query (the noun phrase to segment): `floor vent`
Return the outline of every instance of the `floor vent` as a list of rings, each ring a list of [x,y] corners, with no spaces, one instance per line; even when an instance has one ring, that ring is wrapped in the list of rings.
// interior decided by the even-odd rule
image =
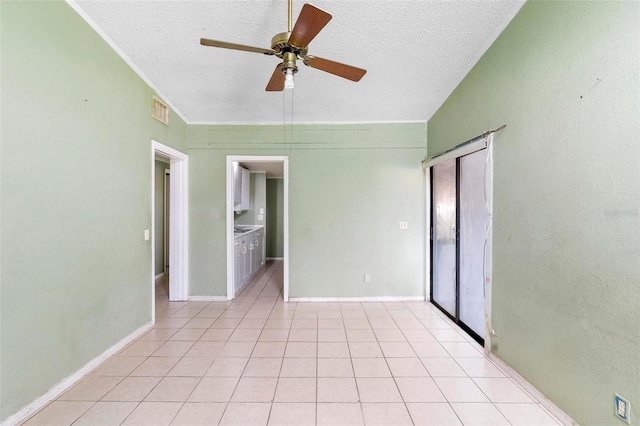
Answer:
[[[168,106],[158,99],[153,96],[152,109],[152,117],[158,120],[166,125],[169,125],[169,110]]]

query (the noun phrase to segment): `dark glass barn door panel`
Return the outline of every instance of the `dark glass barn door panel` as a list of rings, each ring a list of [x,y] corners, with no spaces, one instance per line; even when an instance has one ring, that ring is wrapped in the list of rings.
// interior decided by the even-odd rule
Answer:
[[[433,269],[432,282],[432,289],[433,301],[452,316],[456,316],[456,236],[457,232],[456,225],[456,160],[454,159],[433,166],[431,170],[432,176],[432,250],[432,265]]]

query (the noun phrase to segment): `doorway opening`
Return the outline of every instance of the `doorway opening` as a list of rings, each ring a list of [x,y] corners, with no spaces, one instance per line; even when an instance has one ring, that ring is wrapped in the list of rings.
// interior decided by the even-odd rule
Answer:
[[[289,284],[288,193],[288,158],[284,156],[227,156],[226,167],[227,176],[226,191],[227,271],[227,299],[232,301],[250,280],[254,273],[266,264],[266,235],[270,232],[266,229],[271,222],[270,215],[281,214],[282,234],[283,245],[282,250],[283,300],[288,301]],[[266,181],[278,178],[282,179],[282,211],[276,212],[266,210]],[[258,181],[264,188],[262,198],[254,196],[261,192],[255,188]],[[252,193],[247,186],[251,182]],[[242,186],[243,172],[245,184]],[[242,188],[246,189],[244,197]]]
[[[156,224],[154,234],[154,247],[155,251],[154,258],[155,290],[155,296],[156,304],[169,301],[169,272],[168,268],[169,262],[169,228],[170,194],[170,159],[159,154],[155,154],[155,178],[153,184],[153,190],[155,197],[153,205],[153,213]]]
[[[188,155],[152,140],[151,153],[151,180],[152,184],[151,199],[151,219],[152,283],[152,318],[155,323],[155,282],[158,270],[161,269],[163,274],[167,274],[169,283],[168,296],[170,301],[186,301],[188,297],[188,209],[187,201],[188,185]],[[165,175],[160,180],[165,182],[162,194],[166,201],[163,205],[163,223],[157,223],[155,211],[156,201],[156,189],[155,185],[157,172],[161,172]],[[157,241],[157,228],[165,229],[163,241]],[[163,248],[164,254],[156,259],[156,243]],[[168,169],[158,167],[156,163],[157,158],[168,164]],[[161,262],[159,266],[155,263],[157,259]],[[170,275],[168,269],[170,264],[171,271]]]

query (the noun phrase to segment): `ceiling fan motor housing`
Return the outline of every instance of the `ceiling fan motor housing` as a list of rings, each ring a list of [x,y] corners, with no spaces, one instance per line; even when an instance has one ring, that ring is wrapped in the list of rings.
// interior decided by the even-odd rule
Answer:
[[[282,32],[284,33],[279,33],[274,36],[271,41],[271,47],[276,56],[283,59],[283,72],[286,72],[287,69],[291,69],[294,73],[298,71],[296,60],[299,58],[303,58],[307,55],[308,49],[306,48],[299,48],[290,44],[289,42],[290,32]]]
[[[291,32],[282,32],[284,33],[279,33],[274,36],[271,41],[271,47],[277,54],[281,53],[284,49],[290,47],[288,42]]]

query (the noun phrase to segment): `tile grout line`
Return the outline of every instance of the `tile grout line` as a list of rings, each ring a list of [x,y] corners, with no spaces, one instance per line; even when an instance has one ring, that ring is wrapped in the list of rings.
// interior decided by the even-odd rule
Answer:
[[[400,397],[411,422],[415,425],[416,422],[414,421],[408,406],[396,380],[396,378],[393,374],[389,365],[386,355],[382,349],[378,336],[374,331],[374,335],[383,355],[385,362],[390,373],[392,379]],[[389,315],[396,326],[399,329],[403,336],[402,330],[398,325],[394,317],[390,313],[386,306],[383,302],[384,309]],[[409,345],[414,353],[415,354],[413,347],[409,343]]]
[[[323,314],[322,305],[317,303],[299,304],[301,303],[291,303],[292,307],[285,307],[282,300],[283,294],[283,290],[282,283],[278,284],[276,275],[282,269],[280,265],[273,263],[267,268],[255,276],[252,280],[240,293],[233,301],[225,302],[208,302],[202,306],[200,306],[200,302],[195,302],[191,301],[183,304],[176,310],[172,312],[172,310],[165,306],[159,306],[158,302],[155,307],[171,312],[168,316],[163,318],[146,333],[139,337],[117,353],[113,355],[96,367],[92,373],[87,375],[83,380],[87,377],[91,377],[99,368],[104,367],[109,360],[113,360],[119,357],[123,358],[128,356],[135,357],[139,357],[136,355],[120,355],[129,347],[137,342],[157,341],[153,338],[148,340],[141,340],[143,338],[156,330],[163,330],[170,329],[174,331],[168,332],[166,337],[156,340],[161,344],[152,351],[148,355],[140,356],[143,360],[133,368],[133,369],[123,376],[120,376],[114,385],[95,401],[80,401],[89,403],[88,407],[73,420],[66,424],[77,424],[88,412],[96,407],[100,402],[104,403],[108,403],[112,402],[116,403],[131,402],[133,407],[129,413],[124,417],[121,424],[126,422],[142,405],[143,402],[173,403],[173,401],[145,401],[146,398],[157,389],[160,384],[164,379],[173,378],[199,378],[194,386],[184,400],[176,401],[179,405],[173,415],[169,414],[171,417],[170,422],[174,422],[189,403],[189,399],[193,396],[195,391],[208,376],[206,374],[212,366],[216,359],[221,359],[217,356],[221,350],[222,351],[227,344],[231,342],[249,342],[253,344],[246,363],[242,369],[235,385],[228,399],[224,404],[223,408],[220,413],[218,423],[222,422],[225,414],[229,414],[229,407],[231,407],[233,396],[237,390],[245,372],[247,371],[251,359],[258,359],[264,357],[254,357],[253,355],[257,354],[258,345],[260,342],[267,343],[280,342],[284,333],[274,332],[274,338],[270,338],[267,340],[262,341],[260,340],[266,330],[287,330],[284,345],[284,352],[282,353],[281,362],[277,374],[274,388],[270,403],[269,411],[266,418],[268,423],[270,420],[274,420],[276,418],[272,418],[274,406],[276,402],[276,398],[278,387],[284,371],[284,367],[286,351],[289,348],[290,338],[294,329],[294,323],[296,319],[296,314],[301,313],[302,315],[298,319],[303,320],[302,326],[304,324],[304,320],[312,317],[309,313],[314,311],[315,325],[315,332],[316,336],[315,343],[316,347],[315,358],[315,407],[315,424],[317,425],[320,419],[318,410],[319,404],[318,398],[319,394],[319,364],[321,359],[320,354],[320,349],[321,343],[330,343],[327,347],[329,351],[327,355],[331,355],[333,348],[334,341],[336,346],[342,341],[337,337],[336,333],[328,333],[328,340],[325,342],[320,342],[320,332],[326,330],[334,330],[331,328],[321,328],[321,318],[329,320],[334,320],[337,315],[332,313]],[[452,402],[446,396],[436,381],[435,378],[426,366],[425,359],[420,357],[413,346],[412,342],[407,335],[407,332],[411,331],[416,325],[412,324],[409,320],[418,320],[423,327],[415,330],[424,330],[432,336],[434,340],[433,341],[439,345],[443,349],[446,354],[444,358],[453,360],[453,364],[464,372],[464,378],[470,379],[471,383],[480,390],[481,394],[487,398],[488,402],[468,402],[460,401],[464,404],[476,405],[482,404],[491,405],[497,412],[501,416],[509,422],[510,421],[497,405],[498,403],[507,405],[514,404],[525,404],[541,408],[543,412],[551,417],[555,421],[557,421],[555,417],[547,412],[538,400],[516,383],[511,375],[503,371],[499,366],[495,365],[492,361],[482,354],[482,356],[476,358],[472,356],[470,359],[480,359],[487,363],[487,361],[499,371],[504,376],[495,378],[498,379],[508,379],[509,383],[516,385],[516,388],[521,390],[525,395],[531,399],[531,402],[523,403],[517,401],[501,403],[499,402],[495,402],[490,398],[488,393],[481,388],[476,381],[478,379],[483,379],[486,377],[473,377],[463,368],[461,363],[463,358],[470,358],[466,356],[459,356],[457,357],[452,354],[457,353],[466,355],[466,352],[460,350],[467,348],[456,348],[455,345],[450,345],[453,347],[449,349],[443,346],[443,341],[440,341],[439,338],[432,334],[430,328],[424,323],[427,321],[437,320],[443,318],[426,318],[429,314],[422,314],[418,312],[431,312],[431,310],[423,309],[412,309],[417,306],[409,306],[407,302],[400,302],[402,305],[397,305],[393,302],[380,302],[371,304],[367,303],[356,302],[358,309],[352,311],[355,312],[362,313],[366,322],[368,329],[373,334],[373,338],[383,358],[395,386],[411,422],[415,424],[420,419],[414,420],[411,411],[409,410],[408,403],[399,388],[397,379],[406,376],[395,376],[392,371],[389,362],[389,358],[394,358],[394,356],[388,357],[384,351],[382,345],[388,343],[385,347],[388,347],[389,353],[393,355],[403,355],[404,351],[399,352],[395,351],[402,349],[402,345],[398,345],[398,347],[394,347],[395,343],[404,342],[410,347],[414,355],[426,371],[428,377],[432,380],[439,392],[443,395],[448,407],[453,413],[458,420],[462,423],[461,417],[455,409],[453,409]],[[131,378],[143,377],[152,378],[158,377],[158,376],[130,376],[133,372],[150,359],[163,357],[163,355],[154,356],[154,354],[160,350],[164,345],[171,342],[187,342],[191,343],[188,348],[185,349],[182,355],[176,356],[177,360],[172,366],[167,369],[163,376],[159,376],[159,377],[159,382],[152,386],[141,399],[140,401],[104,401],[103,399],[111,392],[123,383],[126,379]],[[200,376],[192,376],[182,374],[175,376],[170,376],[171,371],[177,368],[180,363],[200,355],[194,352],[194,356],[187,356],[188,353],[193,350],[199,342],[208,343],[206,342],[217,343],[222,343],[220,348],[212,358],[204,373]],[[353,375],[353,380],[355,384],[358,399],[358,403],[360,407],[360,413],[364,422],[365,416],[365,412],[361,395],[361,390],[358,382],[358,378],[355,371],[354,359],[352,355],[352,350],[351,346],[353,342],[348,337],[346,319],[357,320],[359,319],[359,315],[349,315],[349,318],[345,319],[344,315],[346,311],[344,311],[342,307],[347,308],[347,306],[342,306],[342,304],[338,303],[338,307],[336,311],[339,312],[340,321],[342,322],[342,329],[344,333],[344,340],[347,350]],[[188,325],[196,319],[210,319],[206,317],[198,317],[211,307],[218,308],[213,310],[220,312],[212,319],[211,323],[199,337],[195,340],[171,340],[172,337],[184,330],[197,330],[201,327],[191,327]],[[205,341],[201,340],[204,335],[209,330],[230,330],[230,334],[226,337],[224,341],[213,340],[211,341]],[[246,325],[260,329],[254,341],[253,333],[252,332],[250,337],[242,337],[242,340],[232,341],[230,340],[234,333],[240,330],[253,330],[253,328],[247,328]],[[156,327],[171,320],[172,319],[178,320],[179,319],[184,321],[184,323],[178,327],[174,329],[174,327],[158,328]],[[271,320],[273,320],[285,322],[287,328],[267,328],[267,323]],[[50,400],[48,404],[43,407],[27,419],[24,420],[25,423],[28,422],[41,412],[51,405],[53,402],[60,401],[57,397],[56,399]],[[226,328],[212,328],[217,321],[225,321],[227,320],[231,320],[232,327]],[[454,338],[455,336],[448,336],[447,333],[441,333],[440,338],[446,338],[445,342],[451,342],[455,343],[459,341],[456,340],[448,340]],[[399,336],[387,331],[393,329],[387,327],[394,323],[394,330],[399,330]],[[441,371],[448,374],[444,376],[437,376],[439,377],[448,378],[446,377],[454,378],[458,378],[458,376],[448,376],[449,373],[446,369]],[[461,335],[461,331],[457,325],[451,327],[452,330]],[[305,339],[309,336],[302,336],[305,338],[299,342],[313,343],[313,342]],[[277,295],[269,294],[279,287],[278,293]],[[467,339],[458,343],[467,343],[474,344]],[[290,403],[297,406],[299,402],[302,403],[305,401],[296,401]],[[94,376],[97,377],[113,377],[115,376],[104,375]],[[404,340],[402,341],[392,339],[396,339],[401,335]],[[314,330],[314,328],[306,329],[308,328],[301,328],[298,330]],[[145,349],[145,342],[138,348]],[[225,357],[228,359],[237,358],[237,356]],[[430,306],[428,302],[423,302],[426,306]],[[392,322],[386,323],[387,319],[393,320]],[[148,347],[153,347],[154,343],[150,343]],[[487,379],[494,379],[494,377],[488,376]],[[155,331],[156,332],[162,335],[164,332]],[[333,311],[333,306],[327,309]],[[255,324],[259,324],[261,327],[255,327]],[[414,375],[413,375],[405,377],[419,377]],[[333,324],[328,323],[327,326],[333,326]],[[426,361],[432,358],[430,357],[426,357]],[[230,316],[226,318],[225,314],[229,314]],[[433,324],[435,327],[439,326],[439,324]],[[71,391],[74,388],[70,388],[67,392]],[[132,358],[131,363],[136,362]],[[127,361],[127,364],[121,364],[125,366],[129,365]],[[297,377],[298,373],[296,373],[293,377]],[[424,402],[420,404],[428,404],[428,402]],[[282,324],[275,324],[278,326],[282,326]],[[409,328],[403,328],[403,326],[407,326]],[[385,399],[383,398],[373,398],[376,399]],[[349,307],[355,307],[355,304]],[[193,365],[199,365],[197,362]],[[265,318],[261,317],[266,314]],[[416,337],[421,338],[418,334]],[[69,400],[70,403],[75,401]],[[171,304],[175,302],[167,302]],[[244,325],[242,323],[247,320]],[[222,334],[226,335],[226,331]],[[454,353],[450,351],[454,349]],[[165,355],[169,357],[173,355]],[[322,357],[322,359],[326,359],[326,357]],[[446,368],[446,364],[442,366]],[[105,370],[105,374],[109,372]],[[370,377],[378,377],[374,375]],[[77,386],[82,382],[78,382]],[[343,403],[347,401],[339,401]],[[365,309],[366,306],[370,309]],[[186,373],[189,373],[188,368]],[[306,309],[309,307],[313,309]],[[192,338],[192,336],[188,336],[187,337]],[[124,367],[123,371],[127,369]],[[226,326],[229,325],[222,323]],[[384,312],[384,316],[383,316],[382,312]],[[440,330],[437,327],[436,330]],[[271,340],[273,339],[279,339],[277,340]],[[358,341],[357,337],[355,340]],[[240,315],[237,319],[236,317]]]
[[[172,420],[168,423],[170,424],[172,423],[181,411],[182,409],[186,404],[197,388],[206,376],[206,373],[213,363],[214,357],[202,376],[200,378],[194,387],[189,394],[182,403],[171,419]],[[172,377],[167,375],[181,362],[179,361],[181,361],[186,358],[187,354],[200,339],[206,332],[206,331],[200,335],[198,339],[189,347],[176,363],[167,373],[168,374],[163,377]],[[211,305],[211,302],[209,302],[192,317],[191,316],[191,320],[186,323],[185,324],[180,330],[185,329],[186,325],[199,314],[203,311],[209,306]],[[156,387],[157,387],[162,380],[160,380],[160,381]],[[148,396],[152,391],[147,395],[148,398]],[[175,335],[177,332],[173,334]],[[212,324],[213,326],[213,321]]]

